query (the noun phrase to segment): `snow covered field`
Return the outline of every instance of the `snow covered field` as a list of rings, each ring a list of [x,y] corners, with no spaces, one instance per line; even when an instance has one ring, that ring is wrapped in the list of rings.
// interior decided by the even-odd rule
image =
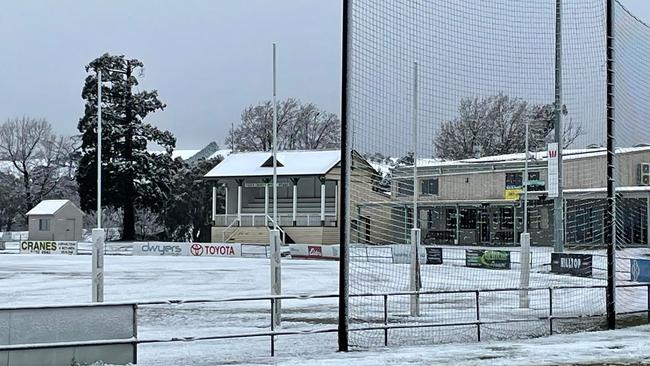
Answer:
[[[336,333],[279,337],[276,348],[278,357],[269,359],[269,337],[244,339],[140,345],[139,350],[139,365],[162,365],[263,364],[267,363],[333,365],[351,362],[355,364],[427,364],[448,362],[484,365],[501,364],[541,364],[531,361],[544,359],[550,362],[597,362],[605,360],[636,360],[649,358],[650,328],[643,327],[607,335],[600,333],[559,336],[541,340],[498,342],[500,332],[484,333],[488,342],[409,348],[392,351],[355,352],[348,355],[336,355]],[[181,299],[211,299],[269,295],[269,260],[262,258],[138,257],[124,256],[106,256],[105,301],[139,301]],[[90,301],[90,256],[0,255],[0,295],[3,305],[80,303]],[[239,302],[144,306],[138,310],[138,331],[140,339],[164,338],[262,332],[269,330],[269,301]],[[288,294],[311,294],[336,293],[338,288],[338,263],[325,261],[283,260],[283,293]],[[455,288],[462,284],[469,288],[491,284],[513,285],[518,272],[471,269],[450,265],[425,267],[425,290]],[[328,299],[284,300],[284,330],[327,328],[335,328],[337,320],[337,298]],[[475,315],[471,293],[465,300],[459,295],[425,299],[423,307],[428,322],[435,317],[440,321],[473,319]],[[481,302],[481,319],[493,319],[501,314],[516,314],[517,293],[511,293],[504,298],[487,294]],[[564,285],[589,281],[602,284],[601,280],[559,276],[541,272],[531,275],[531,285],[547,284]],[[578,302],[572,294],[565,302],[560,295],[556,300],[558,313],[582,310],[600,312],[600,304],[591,304],[589,296]],[[645,290],[622,296],[625,306],[631,309],[647,309]],[[532,309],[521,316],[545,316],[547,299],[546,293],[532,297]],[[473,326],[461,331],[445,327],[438,335],[461,334],[460,340],[474,342],[476,332]],[[405,301],[397,301],[389,307],[392,324],[402,322]],[[580,347],[602,347],[603,355],[620,358],[600,358]],[[580,338],[582,346],[570,349],[558,346]],[[603,299],[602,290],[594,290],[593,299]],[[409,331],[391,330],[391,337],[396,337]],[[392,290],[406,291],[397,280]],[[371,302],[368,312],[374,314],[375,300],[365,300]],[[533,325],[546,331],[547,321]],[[392,265],[400,271],[407,271],[406,265]],[[529,363],[518,357],[529,357]]]

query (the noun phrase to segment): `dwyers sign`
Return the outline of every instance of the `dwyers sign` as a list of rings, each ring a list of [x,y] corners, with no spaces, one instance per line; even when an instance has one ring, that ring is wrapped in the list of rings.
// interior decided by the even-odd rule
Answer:
[[[551,272],[559,274],[567,274],[584,277],[592,277],[592,264],[593,262],[592,255],[588,254],[562,253],[552,253],[551,260]]]
[[[469,249],[466,252],[466,266],[474,268],[503,269],[511,269],[510,255],[510,251]]]
[[[650,260],[640,259],[631,259],[630,264],[631,280],[637,282],[650,282]]]
[[[56,254],[77,255],[77,242],[63,241],[21,241],[20,244],[20,253],[22,254],[26,253],[35,254]]]
[[[190,254],[193,256],[241,256],[241,244],[219,243],[192,243],[189,248]]]
[[[186,243],[160,242],[150,242],[146,243],[133,243],[133,255],[156,256],[176,256],[189,255],[188,247]]]
[[[443,264],[442,248],[430,247],[424,247],[426,256],[426,264],[431,264],[436,265]]]

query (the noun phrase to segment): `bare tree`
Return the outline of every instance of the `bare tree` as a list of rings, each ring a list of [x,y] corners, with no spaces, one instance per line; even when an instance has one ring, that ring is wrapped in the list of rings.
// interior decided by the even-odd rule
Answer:
[[[292,98],[278,102],[278,149],[283,150],[308,149],[322,149],[338,147],[340,143],[340,121],[336,115],[319,109],[318,107],[311,103],[303,104]],[[238,151],[269,151],[272,147],[272,134],[273,106],[270,100],[256,106],[249,106],[242,112],[241,125],[232,131],[226,139],[225,144],[232,147]]]
[[[0,126],[0,160],[7,161],[10,165],[8,172],[17,175],[21,181],[23,200],[23,209],[32,207],[36,203],[45,198],[58,188],[61,182],[70,177],[69,173],[75,147],[71,138],[56,135],[52,130],[51,126],[45,119],[34,119],[25,117],[8,120]]]
[[[267,101],[263,103],[255,106],[251,105],[242,112],[241,119],[241,125],[233,131],[231,136],[226,139],[226,145],[232,145],[236,151],[269,151],[272,147],[273,106],[271,101]],[[277,120],[278,136],[278,148],[282,150],[287,139],[279,137],[291,135],[290,127],[298,110],[298,102],[291,98],[278,103],[278,116]]]
[[[556,108],[552,104],[544,105],[531,105],[526,101],[516,98],[511,98],[503,94],[499,94],[485,98],[466,98],[461,100],[459,108],[459,117],[443,123],[434,141],[438,157],[445,159],[463,159],[473,157],[478,148],[483,155],[496,155],[523,152],[525,147],[525,124],[529,122],[530,150],[539,150],[544,149],[547,143],[553,140]],[[571,145],[582,133],[581,127],[575,126],[571,120],[565,124],[563,133],[564,137],[564,147]],[[563,106],[561,113],[568,114]]]
[[[325,112],[312,103],[308,103],[300,106],[293,125],[291,137],[288,142],[287,149],[305,149],[309,150],[318,149],[336,148],[340,146],[340,120],[336,114]]]

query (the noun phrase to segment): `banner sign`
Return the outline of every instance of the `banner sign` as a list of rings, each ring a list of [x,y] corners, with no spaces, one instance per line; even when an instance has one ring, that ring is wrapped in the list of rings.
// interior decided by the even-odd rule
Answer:
[[[426,260],[425,264],[439,265],[443,263],[442,248],[432,247],[424,247],[426,255]]]
[[[547,155],[548,165],[547,169],[548,175],[548,198],[555,198],[559,196],[559,170],[558,147],[559,149],[558,143],[549,143],[548,146]]]
[[[339,254],[340,247],[337,245],[323,245],[301,244],[290,244],[289,246],[290,254],[292,258],[301,259],[339,259],[340,252]]]
[[[631,281],[640,282],[650,282],[650,260],[642,259],[631,259],[630,262]]]
[[[241,256],[241,244],[237,243],[190,243],[189,246],[190,255],[195,256],[202,256],[204,257],[209,256],[232,257],[236,257]]]
[[[592,270],[593,256],[590,254],[562,253],[551,253],[551,272],[559,274],[568,274],[583,277],[592,277]]]
[[[510,255],[510,251],[474,249],[468,249],[466,252],[466,266],[473,268],[500,269],[511,269]]]
[[[71,241],[21,241],[19,250],[20,254],[54,254],[77,255],[77,242]]]
[[[168,242],[137,242],[133,244],[133,255],[142,256],[185,256],[189,255],[189,247],[188,243]]]

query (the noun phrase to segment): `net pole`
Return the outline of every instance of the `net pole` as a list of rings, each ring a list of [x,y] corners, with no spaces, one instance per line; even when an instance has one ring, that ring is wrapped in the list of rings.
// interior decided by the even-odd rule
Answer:
[[[341,174],[339,214],[337,220],[339,228],[339,285],[338,308],[338,325],[337,336],[339,352],[347,352],[349,348],[349,260],[350,222],[349,214],[350,208],[350,183],[351,161],[351,145],[348,118],[348,93],[350,73],[349,63],[350,43],[352,35],[350,27],[352,7],[352,0],[342,0],[342,45],[341,52],[342,56],[341,81]]]
[[[614,95],[614,44],[615,40],[614,27],[614,14],[615,0],[607,0],[606,29],[607,35],[606,39],[607,67],[607,109],[606,113],[607,119],[607,224],[605,228],[610,230],[610,239],[607,244],[607,282],[606,301],[607,323],[608,329],[615,329],[616,325],[615,294],[615,261],[616,229],[615,212],[616,208],[615,193],[615,142]]]
[[[410,291],[415,292],[420,290],[419,281],[419,256],[418,247],[420,243],[420,230],[418,226],[418,173],[417,169],[418,131],[417,125],[418,121],[418,63],[414,61],[413,68],[413,94],[412,117],[413,170],[413,218],[411,234],[410,283]],[[419,316],[419,294],[412,294],[410,301],[410,306],[411,316]]]
[[[563,197],[563,175],[562,158],[564,141],[563,140],[562,101],[562,9],[562,0],[556,0],[555,46],[555,136],[555,140],[558,144],[557,154],[558,162],[558,195],[554,199],[554,252],[563,252],[564,248],[564,226],[563,222],[564,218]]]
[[[269,230],[270,236],[271,253],[270,258],[271,282],[271,287],[272,295],[281,296],[281,272],[280,235],[277,222],[277,117],[276,84],[276,44],[273,43],[273,110],[273,132],[272,139],[273,175],[273,230]],[[278,327],[281,325],[281,302],[279,299],[275,301],[275,306],[273,309],[274,325]]]
[[[524,188],[523,221],[523,232],[520,236],[520,243],[521,247],[520,258],[520,297],[519,302],[520,308],[529,308],[529,298],[527,288],[529,287],[530,271],[530,236],[528,232],[528,199],[529,173],[529,123],[527,119],[525,126],[525,159],[523,183]]]

